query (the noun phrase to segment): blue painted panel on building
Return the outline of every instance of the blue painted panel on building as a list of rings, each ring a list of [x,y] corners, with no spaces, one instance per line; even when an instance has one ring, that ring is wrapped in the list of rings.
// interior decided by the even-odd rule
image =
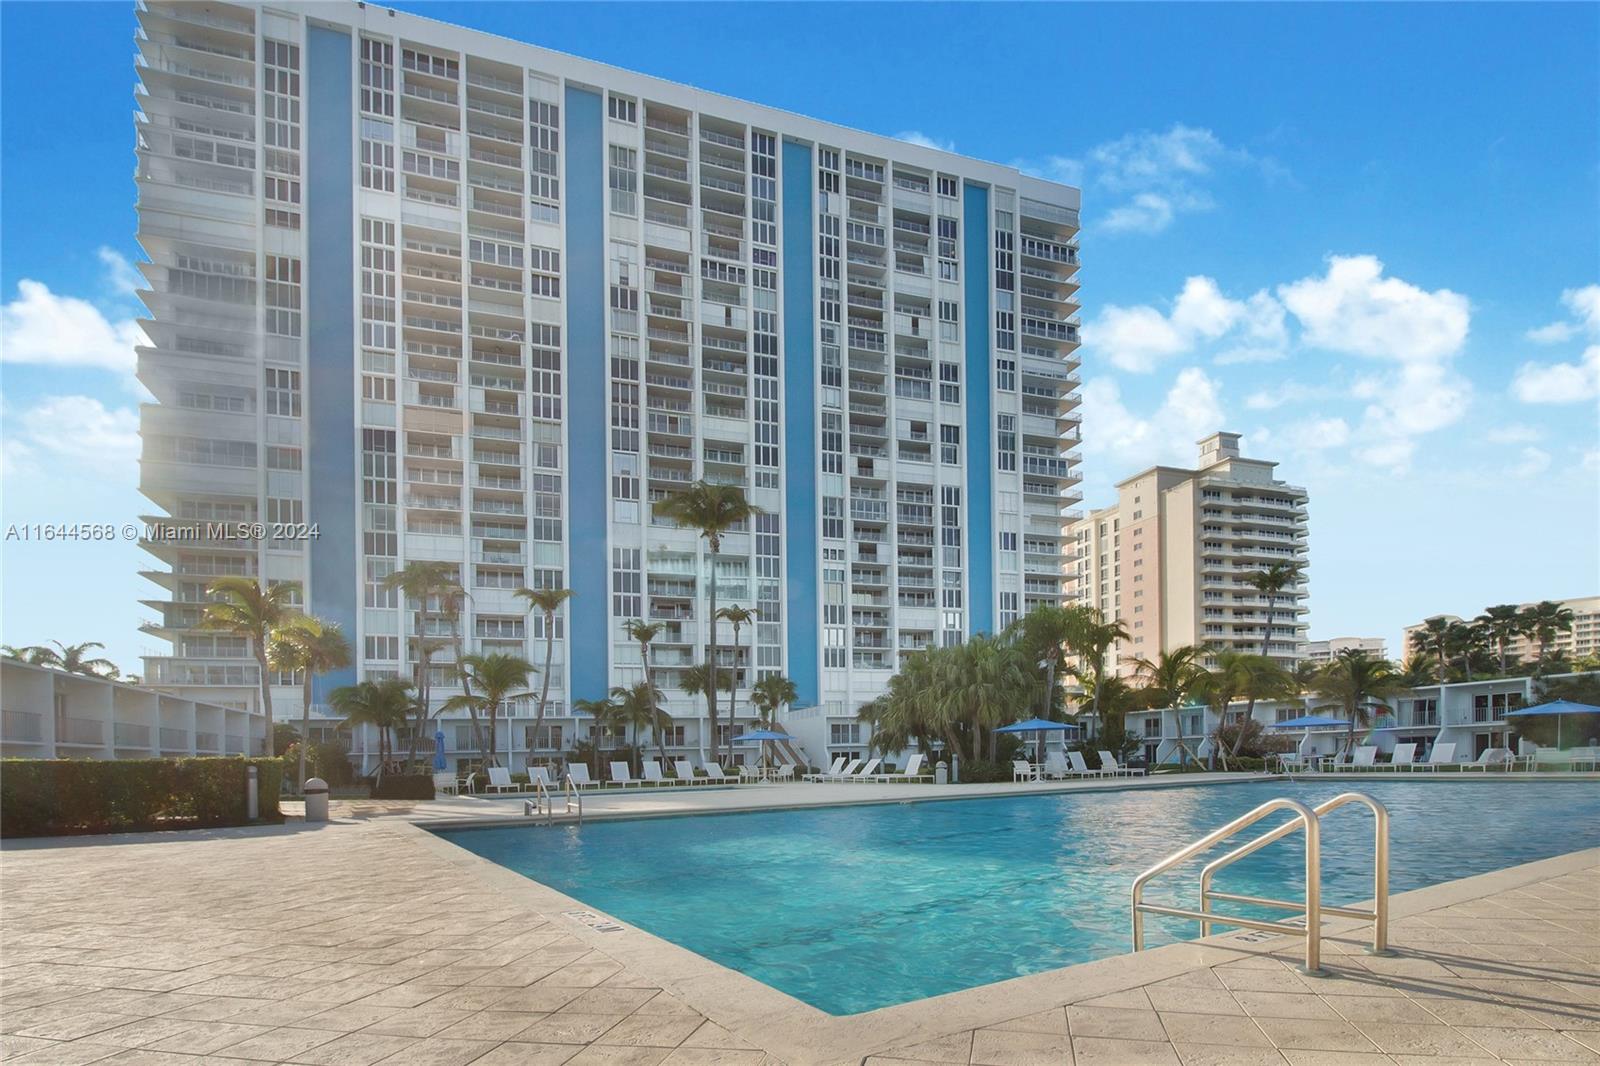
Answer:
[[[608,378],[606,339],[604,203],[605,179],[602,99],[594,92],[568,86],[565,96],[567,129],[565,175],[567,222],[567,363],[568,487],[571,573],[566,582],[573,591],[567,638],[572,649],[571,699],[602,699],[609,689],[608,576],[607,527],[610,490],[607,472]]]
[[[305,138],[317,151],[305,153],[306,259],[303,272],[308,358],[304,385],[306,421],[305,475],[309,489],[307,521],[317,525],[320,536],[310,541],[308,612],[339,624],[352,644],[356,641],[358,609],[357,444],[353,242],[354,206],[352,42],[349,34],[313,25],[307,28]],[[353,668],[318,676],[314,683],[314,700],[322,703],[328,690],[354,682]]]
[[[788,672],[798,691],[796,706],[814,706],[819,698],[818,560],[816,502],[818,452],[815,437],[816,398],[814,338],[813,200],[812,151],[808,145],[783,143],[783,306],[785,425],[784,439],[787,644]]]
[[[970,633],[993,632],[994,576],[992,402],[992,376],[991,339],[989,189],[969,182],[964,184],[963,211],[963,268],[966,409],[967,531]]]

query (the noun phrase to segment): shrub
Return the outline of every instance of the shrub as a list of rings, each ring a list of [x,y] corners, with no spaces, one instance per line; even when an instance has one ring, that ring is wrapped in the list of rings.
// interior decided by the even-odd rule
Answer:
[[[378,778],[374,779],[370,787],[370,797],[376,799],[422,799],[431,800],[435,798],[434,786],[431,774],[385,774]]]
[[[261,821],[279,821],[278,798],[283,769],[279,758],[211,758],[124,760],[56,760],[6,759],[0,762],[0,836],[11,837],[248,825],[245,786],[247,766],[257,766],[259,810]]]

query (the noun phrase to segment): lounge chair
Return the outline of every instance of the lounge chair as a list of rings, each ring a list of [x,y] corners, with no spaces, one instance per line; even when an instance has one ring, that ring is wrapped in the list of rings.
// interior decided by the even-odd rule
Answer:
[[[691,762],[687,759],[679,759],[674,761],[674,770],[679,782],[690,785],[699,783]]]
[[[459,795],[461,783],[453,772],[436,772],[432,774],[435,793],[447,793]]]
[[[730,776],[725,773],[719,763],[707,761],[701,764],[709,781],[717,784],[738,783],[738,779]]]
[[[581,790],[585,788],[601,788],[603,783],[595,780],[590,775],[588,765],[580,762],[566,764],[566,775],[577,789]]]
[[[1508,769],[1512,763],[1513,757],[1509,749],[1498,747],[1490,747],[1480,754],[1477,760],[1462,765],[1463,770],[1478,770],[1486,772],[1490,769]]]
[[[657,760],[643,760],[643,782],[658,786],[674,784],[675,780],[666,778]]]
[[[835,782],[847,780],[862,766],[862,759],[853,759],[847,763],[841,771],[825,775],[820,779],[829,782]]]
[[[1012,760],[1014,783],[1021,781],[1040,781],[1040,771],[1032,764],[1025,760]]]
[[[1452,743],[1435,743],[1430,750],[1427,760],[1423,762],[1414,764],[1416,768],[1436,771],[1440,766],[1453,765],[1456,744]]]
[[[1416,743],[1404,743],[1395,745],[1389,767],[1390,771],[1411,770],[1415,765],[1415,757]]]
[[[1277,753],[1278,768],[1280,773],[1289,772],[1304,771],[1307,767],[1306,757],[1297,751]]]
[[[1081,752],[1075,751],[1068,751],[1067,756],[1074,775],[1085,777],[1098,777],[1107,776],[1108,770],[1089,768]]]
[[[1064,753],[1059,751],[1047,752],[1043,765],[1039,769],[1039,775],[1040,779],[1064,780],[1073,773]]]
[[[1144,776],[1146,772],[1144,768],[1136,768],[1118,763],[1112,753],[1099,749],[1098,754],[1103,772],[1110,775]]]
[[[855,783],[870,781],[877,773],[882,762],[882,758],[872,758],[853,775],[847,775],[843,777],[844,781]]]
[[[1376,764],[1376,755],[1378,749],[1374,746],[1357,746],[1352,754],[1350,762],[1334,765],[1333,770],[1350,770],[1355,771],[1374,768]]]
[[[824,780],[841,772],[846,762],[845,757],[837,757],[827,771],[803,775],[802,781],[815,781]]]
[[[487,789],[499,793],[520,791],[521,786],[512,781],[509,768],[501,767],[487,767],[488,782]]]
[[[774,776],[774,780],[787,781],[792,781],[796,777],[797,765],[792,763],[784,763],[776,769]]]
[[[871,780],[876,783],[887,783],[926,780],[932,780],[934,775],[921,772],[921,767],[926,757],[920,753],[911,755],[906,765],[902,770],[893,773],[877,774]]]
[[[642,780],[631,778],[631,771],[627,763],[622,761],[613,761],[609,763],[610,783],[615,784],[624,788],[630,785],[643,785]]]

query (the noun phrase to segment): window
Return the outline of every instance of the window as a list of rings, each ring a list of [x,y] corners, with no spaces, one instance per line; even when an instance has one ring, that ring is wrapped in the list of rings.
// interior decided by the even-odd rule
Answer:
[[[266,376],[265,401],[265,414],[299,418],[301,411],[300,372],[268,366],[265,371]]]
[[[632,124],[636,122],[636,101],[615,95],[610,95],[608,102],[609,116],[613,119]]]
[[[609,148],[609,170],[610,210],[614,213],[631,216],[637,215],[637,198],[636,150],[612,144]]]
[[[377,636],[369,635],[364,638],[364,656],[365,660],[388,661],[399,661],[399,636]]]
[[[946,465],[960,465],[960,429],[958,425],[940,424],[940,462]]]
[[[637,548],[614,548],[612,580],[614,617],[625,619],[641,617],[642,612],[641,581],[640,568],[641,550]]]
[[[555,298],[560,298],[560,255],[559,250],[539,247],[530,247],[529,254],[531,271],[530,292],[536,296]]]
[[[267,333],[298,338],[301,333],[301,263],[299,259],[282,256],[266,256],[265,316],[264,327]]]
[[[267,450],[267,465],[268,469],[291,471],[298,471],[302,469],[301,449],[295,447],[269,446]]]

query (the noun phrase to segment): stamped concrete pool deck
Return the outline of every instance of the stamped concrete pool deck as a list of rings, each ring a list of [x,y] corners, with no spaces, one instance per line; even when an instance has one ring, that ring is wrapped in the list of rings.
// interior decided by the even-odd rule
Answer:
[[[850,1017],[833,1017],[627,924],[609,931],[579,914],[579,902],[461,850],[415,823],[451,818],[483,800],[439,804],[339,804],[332,824],[9,843],[0,854],[0,1061],[22,1063],[293,1063],[314,1066],[689,1064],[916,1064],[1294,1064],[1600,1063],[1600,848],[1393,896],[1392,959],[1362,954],[1361,930],[1328,925],[1323,978],[1295,972],[1297,940],[1236,933],[1075,966]],[[585,812],[687,803],[687,797],[598,798]],[[776,786],[741,802],[790,806]]]

